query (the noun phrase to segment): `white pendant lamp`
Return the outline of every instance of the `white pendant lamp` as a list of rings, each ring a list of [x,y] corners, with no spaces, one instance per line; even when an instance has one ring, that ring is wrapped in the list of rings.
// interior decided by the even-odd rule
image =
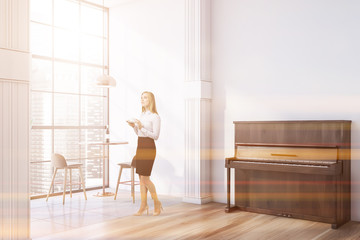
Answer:
[[[115,87],[116,85],[116,80],[112,77],[109,75],[103,74],[103,75],[98,77],[96,81],[97,88],[98,87],[102,87],[106,88]]]
[[[106,88],[115,87],[116,85],[116,81],[114,78],[107,74],[105,74],[104,54],[105,48],[104,44],[105,34],[105,28],[104,11],[105,7],[104,4],[104,0],[103,1],[103,6],[102,10],[103,14],[103,75],[99,76],[96,80],[96,86],[98,87],[102,87]]]

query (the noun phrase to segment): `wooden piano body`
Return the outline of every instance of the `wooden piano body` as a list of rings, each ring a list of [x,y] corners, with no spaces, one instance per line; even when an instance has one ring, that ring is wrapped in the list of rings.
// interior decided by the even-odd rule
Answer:
[[[279,121],[235,122],[235,157],[225,159],[225,165],[227,169],[227,206],[225,211],[229,212],[236,209],[260,213],[311,220],[328,223],[335,229],[350,220],[350,188],[351,182],[350,173],[351,129],[351,121],[332,121]],[[230,168],[235,168],[235,206],[230,206]]]

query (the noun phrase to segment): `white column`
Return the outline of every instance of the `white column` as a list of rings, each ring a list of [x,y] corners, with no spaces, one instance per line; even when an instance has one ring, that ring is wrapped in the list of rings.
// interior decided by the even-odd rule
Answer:
[[[185,105],[186,127],[185,146],[185,195],[182,201],[192,203],[203,204],[211,201],[210,188],[210,158],[211,140],[210,121],[211,117],[210,113],[211,109],[211,89],[212,85],[210,67],[211,62],[210,55],[210,0],[186,0],[186,56]]]
[[[29,110],[29,91],[30,69],[29,36],[29,0],[0,0],[0,159],[0,239],[30,239],[30,212],[29,189]]]

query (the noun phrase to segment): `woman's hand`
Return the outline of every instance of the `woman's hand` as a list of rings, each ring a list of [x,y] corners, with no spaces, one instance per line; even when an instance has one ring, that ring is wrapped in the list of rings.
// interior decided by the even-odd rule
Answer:
[[[137,124],[139,130],[140,129],[143,127],[143,126],[141,122],[137,119],[135,119],[135,123]]]
[[[134,128],[135,127],[135,123],[128,120],[126,121],[128,124],[128,125]]]

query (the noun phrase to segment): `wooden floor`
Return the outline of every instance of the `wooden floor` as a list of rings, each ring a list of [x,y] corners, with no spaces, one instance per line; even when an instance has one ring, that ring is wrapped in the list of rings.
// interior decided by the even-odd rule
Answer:
[[[336,230],[331,229],[330,224],[260,214],[238,211],[230,213],[224,213],[224,204],[215,203],[211,203],[203,205],[197,205],[184,203],[166,207],[164,212],[159,216],[145,215],[139,217],[133,216],[123,217],[84,227],[52,235],[41,239],[153,239],[244,239],[248,240],[257,239],[272,240],[285,239],[298,240],[322,239],[331,240],[360,239],[360,222],[350,222]]]

